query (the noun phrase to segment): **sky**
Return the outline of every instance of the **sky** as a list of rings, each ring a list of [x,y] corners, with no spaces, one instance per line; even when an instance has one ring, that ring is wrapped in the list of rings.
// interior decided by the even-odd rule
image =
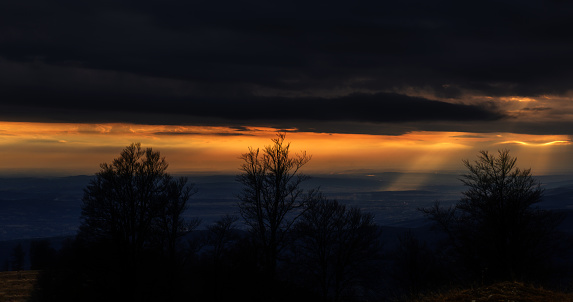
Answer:
[[[278,131],[285,131],[294,151],[305,150],[314,157],[307,167],[311,173],[346,173],[350,171],[454,171],[463,169],[462,159],[474,159],[479,150],[510,149],[521,167],[533,169],[533,174],[573,173],[573,25],[573,4],[566,1],[285,1],[127,1],[5,0],[0,2],[0,174],[91,174],[98,171],[100,162],[109,162],[133,141],[160,151],[169,162],[171,172],[236,173],[240,164],[239,156],[251,147],[264,147]]]

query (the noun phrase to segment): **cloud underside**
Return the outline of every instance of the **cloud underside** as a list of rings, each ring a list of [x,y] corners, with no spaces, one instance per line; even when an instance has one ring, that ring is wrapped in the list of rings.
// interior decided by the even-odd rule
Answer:
[[[173,1],[155,6],[152,2],[126,1],[109,3],[100,1],[32,0],[23,2],[8,0],[0,4],[0,119],[18,121],[79,122],[120,122],[150,124],[257,125],[313,131],[355,133],[402,133],[414,130],[430,130],[482,132],[510,131],[538,133],[572,132],[567,114],[573,116],[573,105],[562,100],[571,96],[573,56],[573,5],[564,1],[538,2],[484,1],[474,4],[453,1],[431,2],[423,1],[389,3],[382,1],[352,3],[334,1],[325,6],[305,1],[289,1],[285,3],[216,1],[201,2]],[[518,108],[499,99],[515,96],[537,98],[548,95],[560,97],[562,103],[547,101]]]
[[[503,120],[508,117],[494,109],[475,105],[456,104],[390,93],[364,94],[353,94],[336,98],[300,97],[270,97],[216,98],[175,98],[163,97],[93,95],[85,94],[62,94],[37,90],[35,91],[20,91],[12,96],[21,106],[6,106],[4,111],[0,113],[0,119],[22,119],[41,122],[70,122],[111,123],[122,122],[144,124],[193,124],[237,126],[242,125],[264,126],[305,131],[364,133],[370,132],[367,125],[444,122],[478,122]],[[408,127],[399,127],[394,130],[387,128],[384,132],[408,132]]]

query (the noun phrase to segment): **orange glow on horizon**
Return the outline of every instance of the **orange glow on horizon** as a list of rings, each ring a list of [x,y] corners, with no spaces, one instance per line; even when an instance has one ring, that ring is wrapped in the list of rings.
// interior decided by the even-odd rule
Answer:
[[[239,156],[251,147],[260,148],[270,144],[276,133],[276,129],[260,127],[244,127],[240,128],[197,126],[114,124],[32,123],[0,122],[0,172],[18,170],[65,170],[71,173],[96,173],[101,162],[110,162],[126,146],[133,142],[141,142],[143,147],[151,147],[162,152],[170,164],[171,173],[186,172],[237,173],[240,162]],[[541,151],[533,151],[543,148],[543,169],[562,167],[558,163],[559,157],[566,153],[563,148],[571,149],[572,141],[565,135],[535,135],[504,133],[431,132],[419,131],[396,136],[381,135],[293,132],[287,133],[287,141],[291,142],[291,152],[304,150],[313,157],[307,168],[308,173],[343,173],[350,170],[389,171],[429,171],[454,170],[462,168],[461,159],[473,159],[479,150],[494,151],[505,144],[521,158],[532,160],[532,166],[542,162],[538,157]],[[572,165],[568,159],[567,165]]]
[[[572,143],[570,141],[558,140],[556,141],[552,141],[540,143],[536,143],[520,141],[513,141],[501,142],[498,144],[519,144],[529,146],[538,146],[540,147],[554,145],[568,145]]]
[[[499,100],[509,102],[509,101],[526,102],[536,102],[537,100],[532,98],[524,97],[513,96],[511,97],[500,97]],[[546,99],[548,99],[548,97],[543,97]]]

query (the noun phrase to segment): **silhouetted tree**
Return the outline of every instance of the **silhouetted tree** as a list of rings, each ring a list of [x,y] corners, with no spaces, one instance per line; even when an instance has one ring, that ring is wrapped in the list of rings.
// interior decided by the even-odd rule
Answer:
[[[398,236],[398,245],[392,253],[393,267],[391,273],[392,279],[399,288],[394,290],[404,296],[416,297],[428,290],[436,290],[445,279],[447,268],[439,261],[438,252],[429,247],[426,242],[421,240],[414,235],[411,230],[409,230]]]
[[[221,258],[228,249],[230,244],[233,240],[238,239],[234,225],[238,218],[238,217],[229,215],[225,215],[218,220],[213,224],[207,227],[209,234],[208,242],[213,248],[212,254],[213,256],[213,261],[216,267],[217,266]]]
[[[285,133],[278,133],[276,138],[272,140],[273,144],[265,147],[262,153],[257,149],[249,148],[249,152],[241,155],[243,162],[241,169],[242,173],[236,177],[243,186],[243,191],[237,196],[240,200],[239,206],[241,215],[252,233],[258,246],[262,247],[263,259],[263,268],[270,280],[275,277],[278,256],[284,246],[286,236],[295,221],[300,215],[305,206],[313,199],[315,193],[313,190],[305,191],[300,185],[310,177],[301,173],[300,169],[312,158],[304,152],[293,156],[290,150],[290,143],[285,143]]]
[[[25,253],[23,247],[21,243],[18,243],[13,249],[11,255],[11,270],[15,271],[19,271],[24,269],[25,257]]]
[[[40,270],[45,269],[55,261],[56,253],[56,249],[52,248],[49,240],[44,239],[42,240],[35,240],[31,242],[30,247],[29,253],[30,261],[30,270]]]
[[[345,291],[351,288],[355,281],[367,274],[367,267],[372,266],[373,261],[379,256],[380,242],[380,231],[373,221],[373,215],[369,213],[363,213],[357,208],[346,206],[335,201],[327,200],[321,197],[319,201],[312,204],[297,223],[295,227],[296,233],[295,254],[299,256],[297,260],[303,264],[303,275],[313,276],[314,282],[318,283],[323,300],[326,301],[331,298],[335,301],[339,301]]]
[[[109,296],[109,291],[102,292],[102,288],[95,286],[93,277],[89,278],[85,275],[91,275],[88,269],[90,263],[99,260],[90,256],[95,254],[80,251],[79,241],[71,238],[68,238],[62,242],[61,248],[55,252],[53,262],[41,271],[39,275],[30,301],[55,301],[59,302],[86,301],[100,301],[102,297]],[[102,267],[103,270],[109,267]],[[44,244],[39,245],[44,247]]]
[[[248,290],[247,284],[252,285],[254,281],[246,270],[242,270],[242,266],[247,264],[248,260],[243,258],[238,265],[232,261],[232,254],[237,247],[238,241],[242,239],[234,225],[238,218],[237,216],[226,215],[207,227],[207,234],[205,240],[208,250],[201,256],[202,261],[198,264],[199,268],[193,271],[200,271],[197,276],[198,280],[193,281],[200,287],[197,291],[202,293],[197,300],[208,301],[223,301],[231,299],[247,299],[236,290],[242,286],[242,291]],[[251,270],[256,266],[252,265]]]
[[[563,219],[561,215],[534,207],[541,199],[543,190],[531,174],[531,169],[522,170],[514,166],[517,159],[509,155],[509,150],[500,150],[497,157],[485,151],[481,151],[474,163],[467,160],[462,161],[469,172],[460,179],[467,188],[463,193],[463,197],[454,207],[442,208],[437,202],[432,208],[422,209],[449,236],[450,242],[466,264],[477,275],[483,275],[486,280],[497,280],[520,279],[535,277],[545,265],[552,248],[551,241],[556,228]]]
[[[145,291],[155,290],[153,286],[167,281],[164,287],[169,287],[169,283],[178,267],[175,259],[178,240],[197,225],[198,221],[186,222],[182,217],[187,201],[194,192],[185,178],[175,179],[166,172],[168,165],[159,152],[154,152],[151,148],[143,149],[139,143],[127,146],[111,164],[103,163],[100,170],[84,191],[80,231],[77,238],[86,244],[92,252],[98,252],[97,258],[107,255],[99,265],[111,265],[116,273],[111,276],[106,275],[105,279],[125,283],[116,289],[125,293],[131,291],[133,299],[146,296]],[[167,278],[143,273],[155,270],[167,274]],[[94,270],[102,270],[95,267]]]

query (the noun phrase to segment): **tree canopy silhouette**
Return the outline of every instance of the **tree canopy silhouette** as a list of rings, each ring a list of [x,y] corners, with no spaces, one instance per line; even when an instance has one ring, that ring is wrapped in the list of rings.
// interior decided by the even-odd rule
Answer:
[[[304,152],[293,155],[290,151],[290,143],[285,142],[286,133],[278,133],[276,138],[272,140],[273,144],[265,147],[261,153],[259,149],[249,148],[249,152],[242,154],[243,163],[240,169],[242,173],[237,176],[237,181],[243,185],[243,190],[238,196],[240,213],[254,236],[257,243],[262,249],[263,257],[263,268],[270,277],[274,279],[278,255],[283,247],[287,233],[304,208],[314,197],[316,191],[312,190],[305,191],[300,185],[310,177],[301,173],[300,169],[312,158]]]
[[[515,166],[517,158],[511,157],[508,150],[498,150],[498,156],[482,150],[475,161],[463,160],[468,172],[462,176],[461,180],[467,189],[457,204],[445,209],[437,203],[431,208],[422,210],[444,231],[448,234],[451,244],[469,267],[477,274],[481,274],[492,280],[527,279],[537,275],[548,259],[552,236],[562,219],[561,215],[535,207],[542,199],[543,191],[539,182],[534,179],[530,169],[523,170]]]
[[[366,273],[380,253],[380,229],[374,224],[374,215],[369,213],[363,213],[359,208],[351,207],[321,197],[309,207],[295,225],[296,240],[295,247],[295,254],[298,261],[302,266],[303,275],[307,277],[311,283],[316,283],[320,293],[324,301],[340,301],[345,291],[349,290],[360,278],[368,275]]]
[[[93,250],[98,250],[102,254],[113,255],[113,259],[107,258],[103,262],[115,263],[121,268],[114,268],[120,278],[126,277],[128,281],[121,281],[141,289],[141,284],[150,280],[143,280],[142,271],[150,271],[150,264],[161,266],[161,270],[170,276],[177,267],[175,259],[178,239],[197,225],[198,221],[185,221],[182,215],[186,208],[186,203],[194,191],[185,178],[175,179],[166,172],[168,165],[164,158],[150,148],[143,149],[139,143],[128,145],[111,164],[103,163],[100,170],[84,191],[80,230],[78,238]]]

